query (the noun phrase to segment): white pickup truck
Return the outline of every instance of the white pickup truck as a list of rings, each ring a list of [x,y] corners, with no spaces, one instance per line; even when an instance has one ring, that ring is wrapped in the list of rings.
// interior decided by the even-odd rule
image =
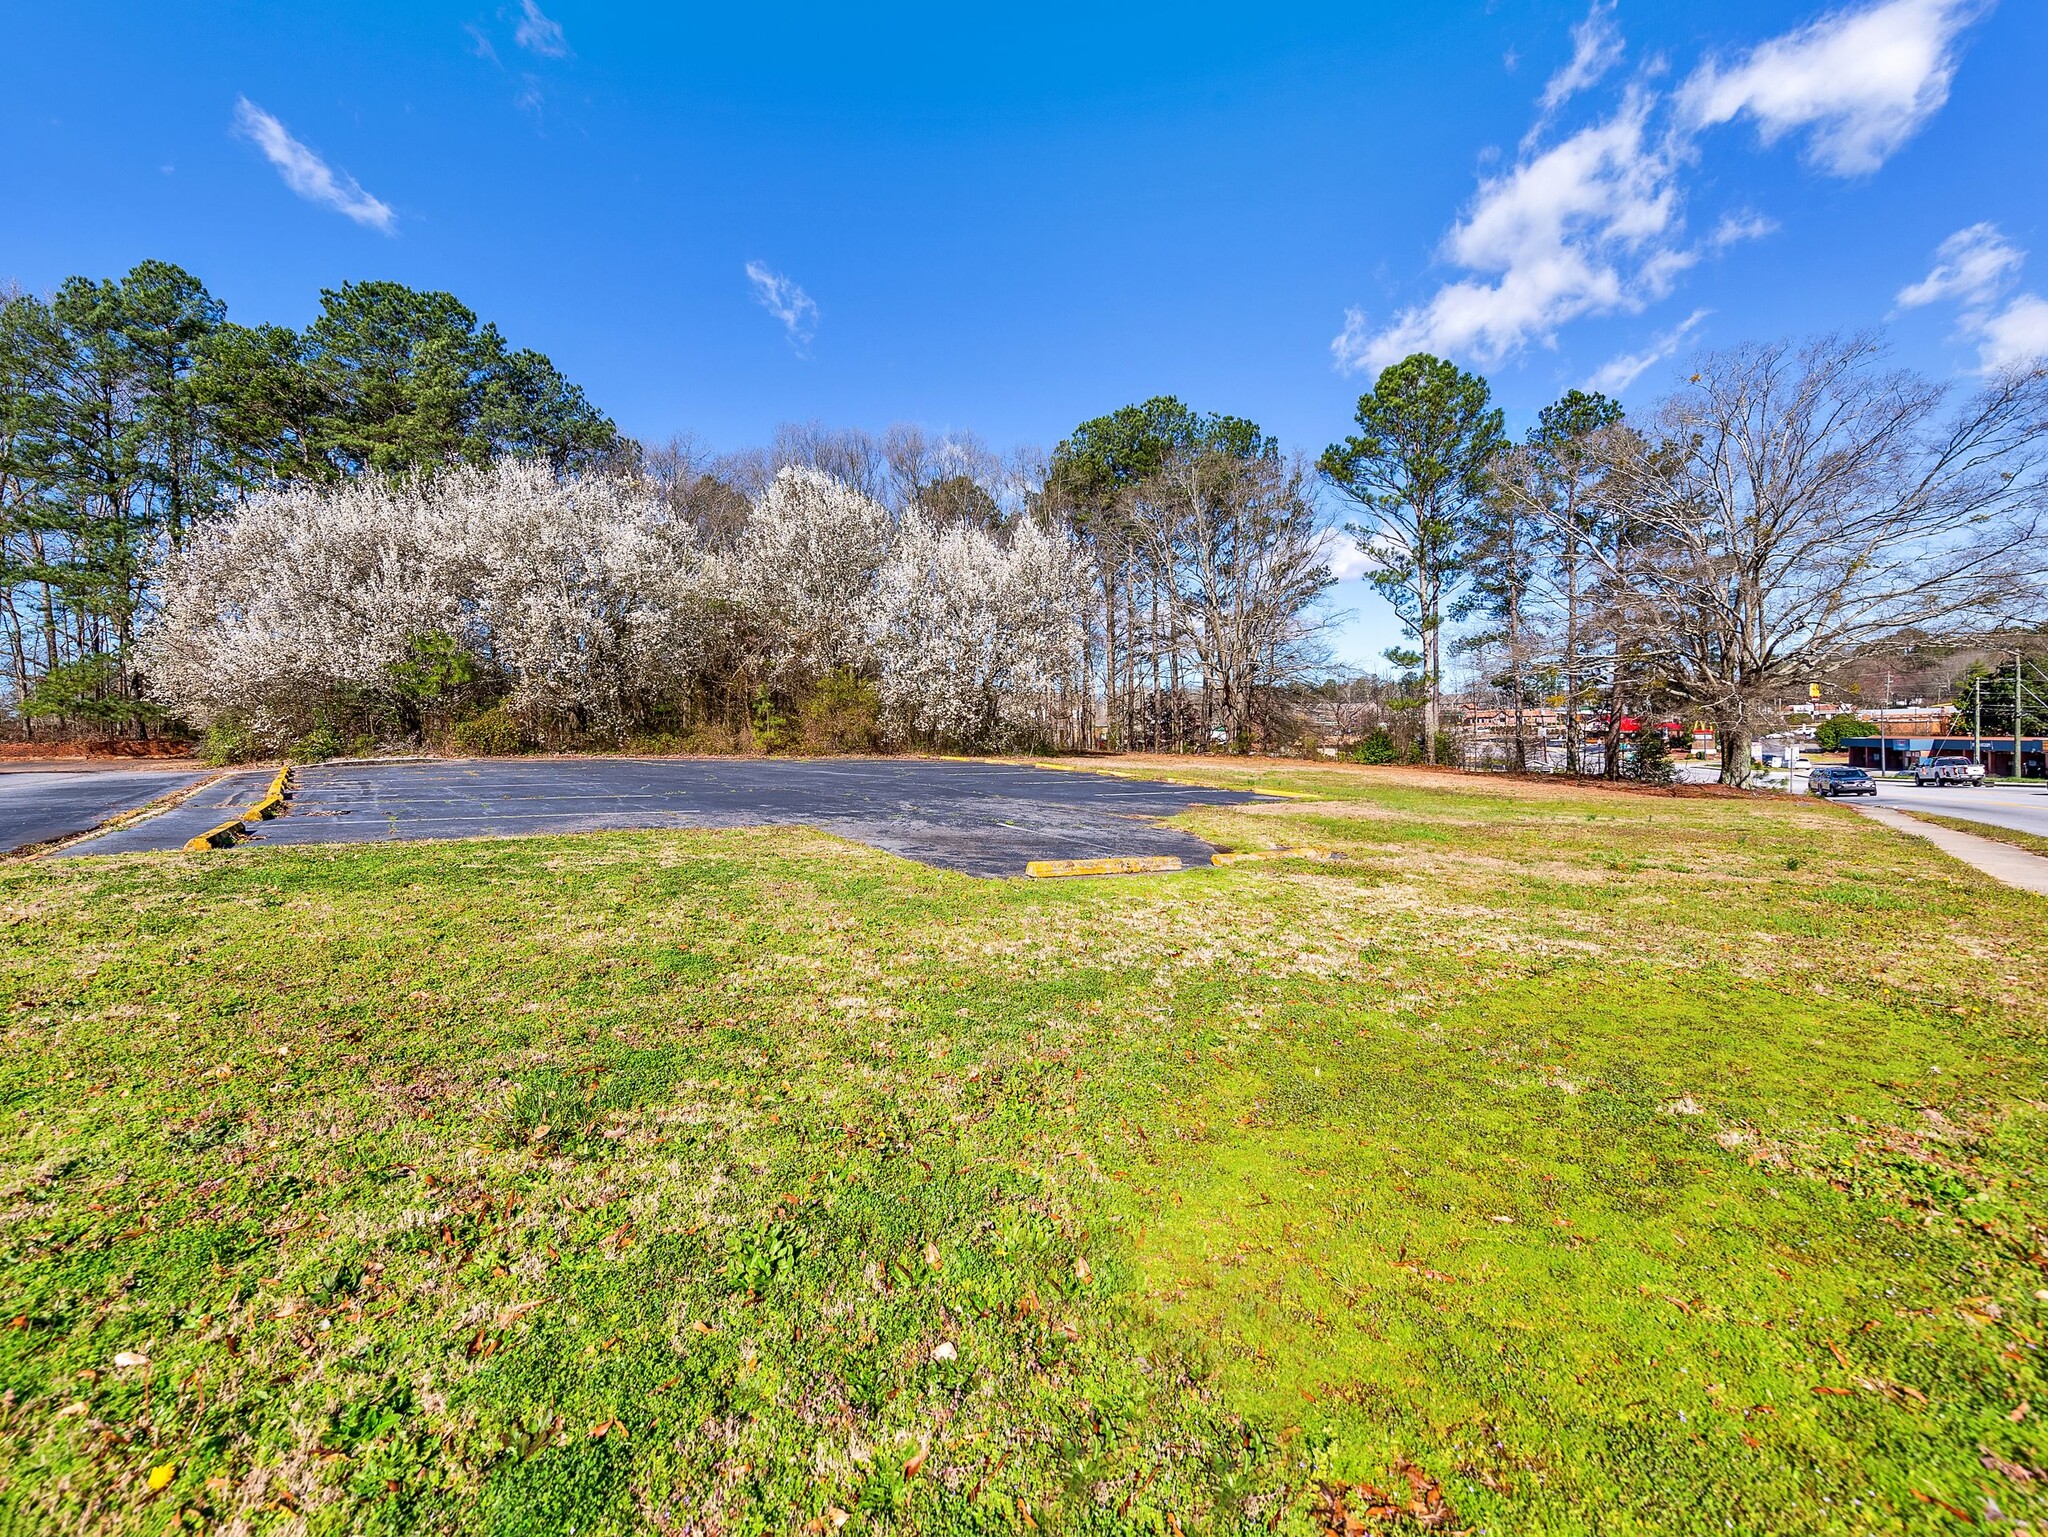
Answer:
[[[1961,755],[1941,755],[1921,759],[1913,768],[1913,779],[1916,786],[1970,786],[1981,787],[1985,781],[1985,772],[1981,765]]]

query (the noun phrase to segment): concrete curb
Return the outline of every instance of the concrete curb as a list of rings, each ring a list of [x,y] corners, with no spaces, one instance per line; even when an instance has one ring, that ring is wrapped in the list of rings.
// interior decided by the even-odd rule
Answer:
[[[1070,877],[1172,872],[1183,870],[1183,863],[1178,856],[1120,856],[1074,860],[1040,860],[1027,862],[1026,871],[1029,876],[1041,879]]]
[[[261,798],[239,816],[223,822],[188,840],[184,847],[189,853],[232,846],[237,838],[247,835],[246,822],[250,820],[267,820],[277,815],[286,808],[290,792],[291,767],[285,766],[275,775]]]
[[[1340,857],[1334,851],[1317,847],[1303,846],[1270,850],[1252,850],[1218,853],[1212,856],[1212,863],[1218,866],[1229,866],[1244,863],[1290,859],[1324,862],[1334,861]]]

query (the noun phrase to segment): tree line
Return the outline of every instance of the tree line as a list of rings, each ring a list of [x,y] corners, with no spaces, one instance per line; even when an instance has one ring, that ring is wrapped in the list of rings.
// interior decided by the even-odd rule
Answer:
[[[1712,723],[1725,782],[1748,778],[1752,736],[1775,720],[1779,701],[1889,644],[1984,632],[2039,612],[2048,559],[2042,516],[2048,501],[2048,373],[2039,363],[2007,370],[1966,388],[1893,368],[1878,338],[1860,335],[1736,348],[1702,357],[1685,384],[1638,419],[1600,395],[1570,390],[1512,442],[1482,378],[1423,354],[1387,368],[1357,406],[1358,433],[1324,453],[1324,474],[1361,514],[1349,527],[1418,648],[1426,756],[1437,756],[1446,625],[1473,622],[1459,640],[1516,717],[1511,766],[1523,767],[1530,743],[1522,718],[1553,699],[1561,709],[1568,766],[1578,770],[1583,722],[1669,708]]]
[[[1539,707],[1557,711],[1576,770],[1586,723],[1669,709],[1713,722],[1731,780],[1779,697],[1898,639],[1990,627],[2039,603],[2048,384],[2035,366],[1962,387],[1894,369],[1873,336],[1745,347],[1701,358],[1687,383],[1646,413],[1570,390],[1513,439],[1484,377],[1420,353],[1384,370],[1357,403],[1354,432],[1308,461],[1249,421],[1159,396],[1083,421],[1047,454],[997,455],[971,435],[786,426],[764,447],[724,454],[625,439],[544,356],[511,347],[452,296],[366,282],[327,292],[307,329],[235,325],[193,277],[147,262],[117,281],[69,280],[47,301],[15,293],[0,308],[0,553],[12,702],[17,715],[147,731],[159,719],[240,731],[256,744],[476,730],[551,742],[603,734],[746,746],[1030,743],[1172,750],[1278,745],[1319,669],[1334,537],[1350,537],[1408,632],[1388,701],[1413,708],[1419,757],[1446,756],[1445,669],[1462,656],[1515,719],[1508,766],[1527,766]]]

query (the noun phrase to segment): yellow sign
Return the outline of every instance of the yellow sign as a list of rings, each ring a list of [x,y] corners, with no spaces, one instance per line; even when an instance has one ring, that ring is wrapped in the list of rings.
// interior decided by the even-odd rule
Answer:
[[[1811,683],[1809,686],[1809,698],[1816,700],[1821,699],[1821,686],[1817,683]]]

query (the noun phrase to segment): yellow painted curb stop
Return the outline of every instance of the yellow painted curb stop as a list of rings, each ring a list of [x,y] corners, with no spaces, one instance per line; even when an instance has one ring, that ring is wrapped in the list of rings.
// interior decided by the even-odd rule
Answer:
[[[1051,878],[1169,872],[1182,870],[1183,864],[1177,856],[1116,856],[1092,859],[1070,860],[1040,860],[1027,863],[1026,873],[1033,878]]]
[[[200,851],[211,848],[222,848],[231,846],[237,836],[247,831],[241,818],[234,818],[190,839],[184,846],[186,851]]]
[[[1263,797],[1310,801],[1326,799],[1326,797],[1310,793],[1258,788],[1253,788],[1251,793]]]
[[[264,796],[245,813],[245,818],[266,820],[278,814],[284,809],[289,793],[289,778],[291,771],[288,766],[279,771],[268,787]]]
[[[224,822],[188,840],[184,847],[186,851],[196,852],[211,848],[231,847],[238,837],[247,834],[246,822],[250,820],[268,820],[285,809],[290,792],[289,779],[291,770],[288,765],[275,775],[261,798],[239,816]]]
[[[1253,850],[1218,853],[1212,856],[1212,863],[1219,866],[1229,866],[1242,863],[1288,859],[1319,861],[1333,861],[1338,857],[1333,850],[1304,846],[1269,850]]]

